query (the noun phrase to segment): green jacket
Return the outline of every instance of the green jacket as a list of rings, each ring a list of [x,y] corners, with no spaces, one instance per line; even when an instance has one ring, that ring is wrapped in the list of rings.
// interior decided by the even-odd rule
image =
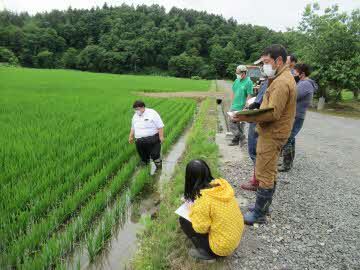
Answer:
[[[238,111],[243,109],[246,103],[246,102],[248,95],[253,95],[253,84],[250,78],[248,77],[247,77],[243,79],[242,80],[238,79],[235,80],[233,84],[232,89],[234,96],[233,102],[232,103],[231,110],[236,110]]]

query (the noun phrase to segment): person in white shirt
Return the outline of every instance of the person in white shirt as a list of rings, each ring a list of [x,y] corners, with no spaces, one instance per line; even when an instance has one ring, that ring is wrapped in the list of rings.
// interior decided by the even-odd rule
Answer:
[[[164,130],[163,132],[164,125],[160,116],[155,110],[149,108],[145,108],[145,102],[138,100],[134,102],[133,106],[135,113],[132,119],[132,123],[130,132],[129,137],[129,143],[132,144],[135,140],[136,148],[141,159],[143,166],[149,164],[151,158],[156,166],[157,171],[162,168],[161,149],[161,145],[164,140]]]

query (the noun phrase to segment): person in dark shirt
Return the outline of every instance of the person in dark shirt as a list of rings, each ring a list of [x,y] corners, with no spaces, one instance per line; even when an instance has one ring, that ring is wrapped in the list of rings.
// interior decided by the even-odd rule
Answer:
[[[310,67],[306,64],[296,64],[294,68],[294,77],[297,84],[297,95],[296,110],[296,114],[292,130],[289,138],[282,151],[283,153],[283,161],[282,165],[278,169],[279,171],[284,172],[288,171],[292,168],[295,155],[295,138],[302,128],[306,114],[306,112],[312,101],[314,92],[316,92],[318,88],[316,82],[309,78],[310,72]]]

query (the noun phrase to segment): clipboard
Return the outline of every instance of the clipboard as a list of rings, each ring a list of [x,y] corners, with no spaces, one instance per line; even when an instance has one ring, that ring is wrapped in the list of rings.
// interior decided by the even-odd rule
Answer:
[[[236,115],[249,115],[249,116],[253,115],[257,115],[262,114],[267,112],[272,111],[275,109],[273,108],[265,108],[261,109],[247,110],[241,111],[237,111],[227,112],[227,113],[230,117],[234,117]]]

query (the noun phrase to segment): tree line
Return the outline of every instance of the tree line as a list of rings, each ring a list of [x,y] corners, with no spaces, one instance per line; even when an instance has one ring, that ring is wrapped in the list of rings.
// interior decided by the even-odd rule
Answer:
[[[207,79],[220,78],[233,78],[235,64],[249,64],[258,59],[264,47],[274,43],[283,44],[291,52],[297,54],[298,58],[312,65],[315,71],[314,76],[320,84],[325,94],[334,93],[336,99],[340,90],[345,88],[353,90],[355,94],[359,88],[360,38],[359,10],[355,10],[350,14],[340,13],[337,5],[327,9],[320,15],[318,5],[307,6],[303,14],[302,22],[297,28],[281,32],[274,31],[265,27],[247,24],[239,24],[233,19],[226,19],[221,16],[192,10],[173,8],[167,13],[164,7],[157,5],[148,6],[142,5],[136,7],[125,5],[114,7],[104,4],[103,8],[55,10],[31,16],[27,13],[0,12],[0,62],[5,62],[26,67],[45,68],[59,68],[76,69],[96,72],[157,74],[184,77],[196,76]]]

